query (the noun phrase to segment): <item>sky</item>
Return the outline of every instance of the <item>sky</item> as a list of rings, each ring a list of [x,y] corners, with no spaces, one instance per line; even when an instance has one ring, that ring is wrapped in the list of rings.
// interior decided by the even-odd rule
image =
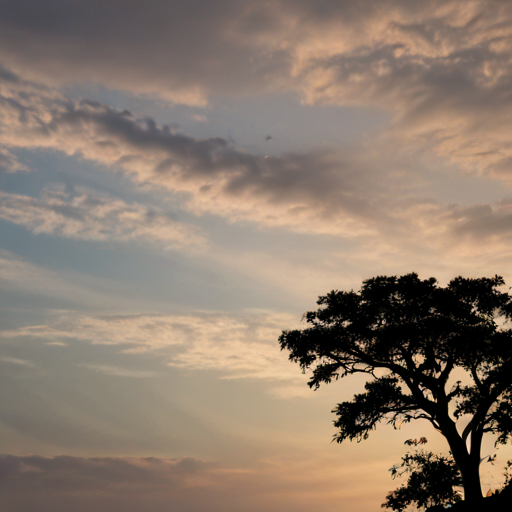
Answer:
[[[368,277],[418,272],[421,278],[436,277],[443,286],[454,277],[502,276],[512,286],[512,3],[505,0],[187,0],[0,0],[0,436],[1,498],[5,512],[140,512],[235,512],[376,511],[396,482],[387,470],[405,453],[404,440],[425,435],[432,450],[447,451],[443,439],[426,422],[394,429],[382,425],[363,443],[332,444],[335,405],[363,389],[364,378],[354,376],[313,391],[298,366],[289,362],[276,341],[282,330],[300,327],[303,312],[316,308],[317,297],[335,289],[357,289]],[[512,452],[502,447],[495,465],[482,468],[484,491],[501,485],[501,468]],[[487,439],[483,455],[493,452],[493,439]]]

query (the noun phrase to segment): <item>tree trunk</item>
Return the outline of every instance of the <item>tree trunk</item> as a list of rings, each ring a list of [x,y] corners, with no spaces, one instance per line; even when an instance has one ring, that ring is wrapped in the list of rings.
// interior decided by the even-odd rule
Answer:
[[[480,452],[481,436],[476,436],[472,441],[471,452],[469,451],[465,442],[461,437],[457,430],[454,422],[447,415],[439,419],[441,430],[449,445],[456,464],[461,474],[463,484],[465,501],[477,501],[483,498],[479,472],[480,462]]]
[[[479,470],[480,460],[476,464],[474,460],[470,460],[465,464],[458,465],[462,478],[464,490],[464,500],[472,502],[483,499]]]

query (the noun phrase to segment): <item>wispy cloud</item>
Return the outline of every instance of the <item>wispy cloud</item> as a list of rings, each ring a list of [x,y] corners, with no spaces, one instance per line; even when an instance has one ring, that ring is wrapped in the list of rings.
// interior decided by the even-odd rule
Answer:
[[[60,341],[53,341],[49,342],[46,342],[45,345],[50,346],[54,346],[65,347],[69,346],[68,343],[67,343]]]
[[[175,220],[156,208],[149,208],[137,203],[128,204],[117,198],[78,187],[73,194],[66,193],[64,185],[45,189],[39,199],[0,191],[0,218],[23,226],[37,234],[41,233],[68,238],[99,241],[138,241],[167,248],[197,250],[204,247],[206,243],[198,228]]]
[[[146,378],[158,376],[155,372],[149,371],[135,370],[126,368],[122,368],[117,366],[92,364],[81,364],[79,365],[96,372],[106,375],[118,377],[139,378]]]
[[[4,356],[0,356],[0,362],[22,366],[29,367],[35,367],[35,364],[31,361],[26,360],[12,357]]]
[[[123,353],[139,353],[151,351],[163,351],[163,357],[171,367],[177,367],[191,371],[214,371],[223,379],[260,379],[273,382],[294,383],[304,383],[305,378],[288,360],[287,355],[279,350],[277,339],[283,329],[297,324],[297,319],[290,315],[256,312],[234,315],[213,312],[184,315],[114,315],[91,317],[72,312],[49,324],[29,326],[0,332],[0,337],[7,339],[26,337],[44,340],[53,343],[69,343],[73,340],[85,341],[94,344],[121,345]],[[153,373],[134,371],[114,366],[86,364],[86,368],[110,375],[132,377],[150,377]],[[302,389],[293,393],[288,389],[288,394],[302,394]],[[167,351],[167,347],[176,347],[172,354]]]
[[[194,114],[193,116],[192,114],[192,119],[200,123],[207,123],[209,122],[208,118],[204,115],[198,114]]]
[[[11,152],[5,148],[0,147],[0,172],[10,173],[23,172],[28,172],[29,168],[25,165],[21,163],[17,157]]]

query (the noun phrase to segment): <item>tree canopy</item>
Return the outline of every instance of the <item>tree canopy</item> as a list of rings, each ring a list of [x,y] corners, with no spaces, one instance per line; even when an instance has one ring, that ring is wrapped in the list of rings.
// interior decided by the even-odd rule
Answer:
[[[415,272],[402,276],[380,276],[364,281],[360,291],[333,291],[318,299],[319,310],[304,313],[308,328],[283,332],[279,339],[282,348],[289,351],[291,360],[299,363],[303,370],[313,370],[309,385],[314,388],[356,373],[368,374],[364,393],[355,395],[353,399],[339,404],[335,409],[336,441],[363,440],[383,421],[397,428],[402,424],[419,419],[426,420],[445,437],[461,475],[466,499],[482,498],[479,474],[482,438],[487,432],[496,434],[498,443],[506,443],[512,432],[512,328],[512,297],[502,289],[505,283],[502,277],[472,279],[457,277],[445,287],[440,286],[435,278],[421,280]],[[452,375],[456,368],[464,369],[466,377],[455,382]],[[463,416],[468,420],[463,429],[458,424]]]

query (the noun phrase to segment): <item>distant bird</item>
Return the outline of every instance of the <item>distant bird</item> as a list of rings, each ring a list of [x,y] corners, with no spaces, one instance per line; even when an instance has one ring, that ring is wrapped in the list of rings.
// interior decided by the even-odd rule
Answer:
[[[272,140],[272,136],[268,135],[267,135],[265,139],[267,141],[268,141]]]

